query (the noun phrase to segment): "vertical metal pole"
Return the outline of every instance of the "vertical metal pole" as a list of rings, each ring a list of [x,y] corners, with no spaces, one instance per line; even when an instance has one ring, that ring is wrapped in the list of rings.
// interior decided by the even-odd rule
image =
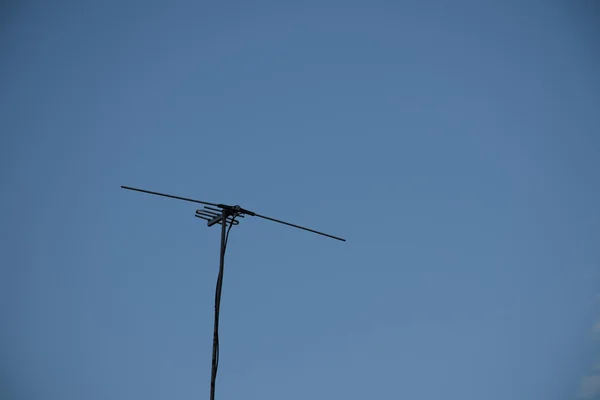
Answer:
[[[228,210],[223,210],[222,213],[221,247],[220,258],[220,264],[215,297],[215,312],[214,325],[213,342],[212,365],[211,377],[210,400],[214,400],[216,378],[218,359],[218,328],[219,320],[220,302],[224,269],[225,246],[227,222],[227,218],[229,214]]]

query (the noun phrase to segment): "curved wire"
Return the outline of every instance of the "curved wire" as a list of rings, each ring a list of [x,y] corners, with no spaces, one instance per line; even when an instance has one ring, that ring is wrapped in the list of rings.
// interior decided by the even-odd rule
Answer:
[[[219,360],[219,338],[218,331],[220,311],[220,305],[222,289],[223,277],[224,273],[223,268],[220,268],[217,280],[215,295],[215,320],[213,344],[213,352],[215,355],[212,366],[211,377],[211,399],[214,399],[214,393]],[[221,257],[224,259],[230,231],[234,224],[235,218],[238,216],[234,214],[227,230]],[[223,223],[228,222],[224,218]]]

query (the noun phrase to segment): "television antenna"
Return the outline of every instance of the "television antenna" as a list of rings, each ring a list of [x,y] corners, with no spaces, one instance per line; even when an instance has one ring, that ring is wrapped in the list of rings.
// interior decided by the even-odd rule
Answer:
[[[204,205],[203,209],[197,209],[194,216],[207,221],[207,226],[211,227],[217,224],[221,225],[221,235],[220,264],[215,293],[215,304],[214,325],[211,379],[210,394],[210,400],[214,400],[216,379],[218,367],[219,355],[219,337],[218,333],[220,306],[224,267],[224,259],[229,233],[232,227],[239,224],[238,218],[243,218],[247,216],[257,217],[296,228],[341,241],[346,241],[345,239],[301,226],[263,215],[245,209],[237,205],[233,206],[222,204],[211,203],[194,199],[125,186],[120,187],[124,189],[170,198]]]

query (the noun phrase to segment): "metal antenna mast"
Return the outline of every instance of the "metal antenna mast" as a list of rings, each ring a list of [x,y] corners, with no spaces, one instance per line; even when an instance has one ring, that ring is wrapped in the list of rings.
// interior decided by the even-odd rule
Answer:
[[[219,354],[219,338],[218,331],[221,293],[224,269],[224,261],[229,231],[234,225],[238,225],[239,221],[235,218],[244,218],[245,215],[257,217],[289,226],[345,242],[345,239],[297,225],[256,213],[242,208],[238,205],[233,206],[213,203],[136,188],[125,186],[121,186],[121,188],[134,191],[196,203],[204,205],[204,209],[197,209],[195,216],[206,221],[209,228],[217,224],[221,224],[221,237],[220,264],[215,293],[215,309],[214,322],[213,345],[211,379],[210,396],[210,400],[214,400],[216,378],[218,366]]]

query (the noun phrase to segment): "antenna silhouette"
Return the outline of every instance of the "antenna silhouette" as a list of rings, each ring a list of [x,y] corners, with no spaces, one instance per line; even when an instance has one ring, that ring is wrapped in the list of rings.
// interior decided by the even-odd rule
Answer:
[[[260,218],[296,228],[341,241],[346,241],[345,239],[325,233],[256,213],[242,208],[238,205],[233,206],[213,203],[141,189],[125,186],[120,187],[124,189],[170,198],[204,205],[203,209],[196,210],[195,217],[208,221],[206,226],[211,227],[217,224],[221,225],[221,237],[220,264],[215,293],[215,307],[212,360],[210,395],[210,400],[214,400],[215,388],[219,357],[219,337],[218,333],[220,306],[224,267],[224,259],[229,233],[232,227],[240,222],[235,218],[244,218],[246,215]]]

